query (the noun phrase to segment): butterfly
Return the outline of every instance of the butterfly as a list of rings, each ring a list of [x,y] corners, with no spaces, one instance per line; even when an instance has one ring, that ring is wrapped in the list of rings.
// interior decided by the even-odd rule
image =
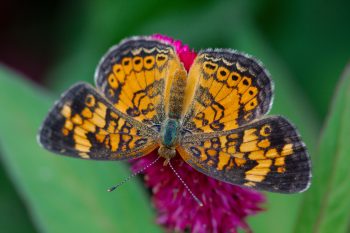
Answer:
[[[102,160],[126,160],[139,158],[148,154],[158,148],[159,157],[164,158],[166,165],[176,156],[180,156],[187,163],[198,171],[221,181],[254,189],[282,193],[294,193],[306,190],[310,186],[311,172],[310,160],[305,146],[294,126],[282,116],[266,116],[272,105],[273,93],[273,84],[268,73],[258,61],[250,56],[230,49],[206,49],[199,52],[187,73],[175,49],[170,43],[145,36],[128,38],[111,48],[102,58],[96,69],[95,76],[96,88],[86,83],[78,83],[68,89],[54,105],[41,126],[38,137],[41,145],[48,150],[60,154],[83,159]]]

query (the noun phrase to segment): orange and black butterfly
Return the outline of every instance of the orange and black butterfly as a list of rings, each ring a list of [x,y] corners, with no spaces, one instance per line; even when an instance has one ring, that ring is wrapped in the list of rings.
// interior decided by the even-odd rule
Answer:
[[[273,84],[267,72],[260,63],[248,55],[226,49],[207,49],[199,52],[187,74],[173,46],[150,37],[134,37],[125,40],[110,49],[102,59],[96,69],[95,78],[96,88],[86,83],[78,83],[65,92],[49,113],[40,130],[39,141],[47,149],[53,152],[83,159],[106,160],[122,160],[139,158],[158,148],[158,155],[164,158],[166,165],[178,153],[188,164],[200,172],[222,181],[261,190],[284,193],[292,193],[304,191],[310,185],[311,173],[310,160],[304,144],[294,126],[282,116],[265,116],[272,104]]]

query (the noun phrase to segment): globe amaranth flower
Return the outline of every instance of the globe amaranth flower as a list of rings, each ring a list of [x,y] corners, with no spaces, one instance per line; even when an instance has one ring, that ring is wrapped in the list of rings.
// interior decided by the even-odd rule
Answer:
[[[144,171],[144,177],[146,185],[152,190],[152,200],[158,213],[157,222],[172,231],[179,232],[208,233],[218,233],[237,232],[238,227],[250,233],[250,229],[246,221],[246,217],[261,211],[260,205],[265,201],[264,196],[258,192],[218,181],[197,171],[190,166],[178,155],[170,161],[174,168],[183,180],[204,205],[202,207],[197,203],[180,180],[169,167],[163,165],[163,161],[159,160]],[[171,44],[175,47],[180,60],[188,72],[197,54],[187,46],[182,44],[182,42],[162,35],[157,34],[152,37]],[[144,168],[155,160],[158,156],[156,150],[150,154],[134,161],[131,168],[135,171]]]

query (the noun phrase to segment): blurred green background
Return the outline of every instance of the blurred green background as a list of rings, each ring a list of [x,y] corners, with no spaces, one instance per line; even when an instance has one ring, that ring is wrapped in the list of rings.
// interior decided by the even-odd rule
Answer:
[[[0,103],[2,107],[0,122],[0,152],[1,156],[0,179],[0,232],[72,232],[83,230],[87,232],[140,232],[140,228],[147,232],[162,232],[154,223],[154,210],[150,207],[149,200],[141,182],[130,182],[119,192],[107,195],[104,189],[129,173],[125,164],[99,163],[95,164],[56,157],[38,147],[35,141],[35,133],[49,108],[62,91],[80,79],[92,83],[95,66],[107,49],[127,36],[161,33],[181,40],[196,50],[209,47],[232,48],[251,54],[259,58],[270,72],[275,83],[275,100],[272,113],[286,116],[297,126],[309,149],[312,159],[316,161],[319,153],[318,144],[320,132],[325,121],[336,85],[350,57],[350,2],[345,0],[323,1],[309,0],[281,1],[275,0],[253,1],[240,0],[232,1],[158,1],[154,0],[116,1],[99,0],[81,1],[48,1],[2,0],[0,10],[0,61],[3,65],[0,74]],[[255,232],[311,232],[322,232],[317,228],[297,228],[302,222],[303,199],[310,194],[290,195],[269,194],[265,212],[248,219]],[[134,226],[144,223],[145,229]],[[85,221],[89,223],[84,227],[79,226]]]

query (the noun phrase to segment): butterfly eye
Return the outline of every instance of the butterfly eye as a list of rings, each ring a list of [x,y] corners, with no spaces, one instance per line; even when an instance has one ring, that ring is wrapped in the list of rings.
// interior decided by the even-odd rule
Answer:
[[[93,96],[90,94],[86,96],[85,101],[86,105],[89,107],[94,107],[95,105],[95,101],[96,103],[94,96]]]

